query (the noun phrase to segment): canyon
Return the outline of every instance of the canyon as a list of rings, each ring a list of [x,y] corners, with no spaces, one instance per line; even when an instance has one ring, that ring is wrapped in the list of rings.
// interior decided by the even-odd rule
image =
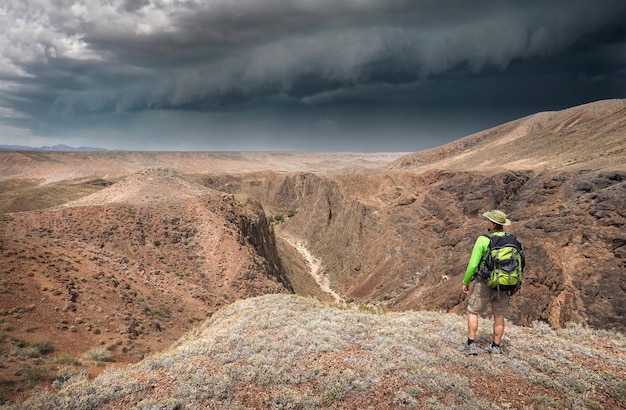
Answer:
[[[528,264],[521,293],[511,301],[509,321],[522,327],[544,322],[555,329],[574,324],[624,332],[626,320],[626,101],[610,99],[557,112],[535,114],[430,150],[412,153],[126,152],[0,152],[0,299],[2,348],[7,358],[0,369],[5,397],[12,400],[59,373],[57,366],[47,378],[28,377],[28,370],[46,365],[42,343],[81,361],[92,378],[106,368],[124,366],[159,352],[231,303],[268,294],[297,294],[340,306],[391,312],[422,311],[463,314],[467,301],[459,289],[474,241],[484,230],[483,212],[501,208],[513,222],[510,229],[524,245]],[[107,360],[82,359],[100,348],[106,350]]]

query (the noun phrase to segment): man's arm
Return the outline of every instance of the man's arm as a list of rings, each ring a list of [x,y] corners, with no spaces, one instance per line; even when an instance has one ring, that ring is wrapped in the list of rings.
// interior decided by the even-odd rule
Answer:
[[[467,267],[463,281],[463,285],[467,286],[473,278],[482,260],[483,256],[487,250],[490,240],[488,237],[482,235],[478,237],[474,245],[470,259],[468,263]]]

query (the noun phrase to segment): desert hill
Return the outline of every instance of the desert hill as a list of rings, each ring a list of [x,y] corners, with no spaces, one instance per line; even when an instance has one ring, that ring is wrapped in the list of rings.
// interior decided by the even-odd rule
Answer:
[[[84,363],[91,375],[97,374],[106,361],[118,364],[134,362],[150,353],[163,350],[184,333],[210,316],[221,307],[236,300],[264,294],[293,291],[277,253],[273,234],[259,203],[242,197],[238,198],[197,185],[169,170],[147,169],[75,201],[43,210],[3,214],[0,236],[0,253],[2,257],[2,296],[0,303],[3,336],[2,343],[6,358],[2,369],[4,394],[19,393],[23,378],[34,386],[39,380],[32,372],[39,368],[41,379],[54,376],[55,364],[41,358],[47,354],[39,346]]]
[[[416,171],[432,169],[481,170],[492,168],[504,168],[518,170],[526,169],[544,171],[563,169],[624,169],[626,163],[622,161],[626,147],[626,100],[607,100],[580,106],[557,112],[545,112],[536,114],[481,132],[469,136],[437,148],[407,155],[394,162],[389,168],[396,169],[411,169]]]
[[[309,298],[285,295],[270,295],[240,301],[223,308],[211,318],[182,337],[168,350],[148,357],[134,365],[107,371],[91,382],[75,369],[56,381],[54,392],[36,394],[26,402],[5,407],[9,409],[213,409],[309,408],[316,409],[374,408],[379,409],[415,408],[442,409],[621,408],[626,394],[625,340],[624,335],[577,326],[555,330],[540,322],[528,327],[511,326],[507,334],[506,355],[491,357],[486,353],[470,358],[459,353],[458,335],[464,332],[464,318],[453,314],[421,312],[379,314],[332,307]],[[487,344],[487,325],[481,327],[481,344]]]
[[[31,394],[28,386],[60,386],[76,371],[92,377],[105,369],[139,361],[157,352],[164,352],[185,333],[234,302],[267,294],[294,293],[336,303],[311,274],[310,261],[292,244],[299,243],[318,262],[317,273],[351,307],[403,313],[408,317],[442,317],[436,333],[448,337],[442,360],[456,355],[465,333],[462,316],[467,303],[459,287],[474,240],[485,230],[481,212],[495,208],[504,210],[514,222],[511,228],[526,246],[528,265],[523,291],[511,303],[509,323],[528,327],[513,328],[512,335],[566,332],[583,326],[620,331],[626,329],[626,189],[625,110],[622,100],[601,102],[552,113],[541,113],[479,133],[433,150],[411,154],[259,153],[0,152],[0,255],[2,378],[2,395],[11,400]],[[612,353],[601,348],[599,356],[589,353],[568,364],[586,369],[574,378],[585,381],[573,390],[594,395],[590,403],[623,399],[623,385],[617,385],[617,393],[589,381],[588,371],[600,380],[606,370],[613,381]],[[240,395],[241,385],[272,401],[281,388],[241,376],[231,383],[234,370],[221,360],[213,387],[224,381],[226,391],[206,399],[220,407],[247,403]],[[272,342],[316,339],[298,326],[251,328],[238,324],[222,331],[236,335],[270,333]],[[421,386],[433,408],[456,404],[460,398],[478,400],[461,385],[463,394]],[[284,375],[302,362],[287,361],[280,369],[261,362],[250,371]],[[552,355],[540,363],[524,361],[520,349],[514,365],[529,368],[557,366]],[[571,402],[571,387],[559,387],[555,406]],[[337,387],[359,407],[362,389]],[[129,407],[150,408],[158,399],[142,395]],[[306,396],[316,395],[325,388],[303,378]],[[554,379],[562,374],[543,370],[538,380]],[[422,396],[405,389],[406,406]],[[338,321],[331,325],[337,334],[351,332]],[[555,390],[535,390],[527,385],[539,397],[551,397]],[[605,340],[591,336],[588,348],[602,346]],[[567,343],[566,339],[539,338],[538,343]],[[344,317],[349,311],[330,309],[323,314]],[[509,370],[489,368],[485,374],[492,376]],[[329,372],[323,383],[338,379],[336,372]],[[365,371],[356,365],[350,369],[363,377]],[[371,392],[382,404],[382,389]],[[302,308],[287,302],[285,312]],[[271,299],[279,311],[283,298]],[[399,346],[414,341],[410,338],[394,342]],[[257,316],[250,316],[251,324],[261,323]],[[388,374],[371,379],[387,381]],[[388,332],[406,332],[397,326]],[[623,344],[613,347],[623,354]],[[178,406],[176,397],[166,402]]]

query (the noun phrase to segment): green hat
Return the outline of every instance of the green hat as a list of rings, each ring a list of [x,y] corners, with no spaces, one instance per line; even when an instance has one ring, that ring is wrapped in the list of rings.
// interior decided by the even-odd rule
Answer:
[[[482,214],[482,215],[494,223],[500,225],[507,226],[511,225],[511,220],[507,219],[507,215],[503,212],[499,210],[491,210],[493,211],[486,212]]]

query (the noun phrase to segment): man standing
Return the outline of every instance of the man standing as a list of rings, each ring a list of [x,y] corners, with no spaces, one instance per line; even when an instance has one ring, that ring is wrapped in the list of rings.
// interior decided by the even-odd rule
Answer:
[[[488,286],[486,280],[476,280],[470,294],[469,286],[475,275],[484,263],[484,258],[488,250],[491,240],[487,235],[481,235],[476,241],[467,267],[462,286],[462,292],[470,295],[468,303],[468,338],[463,347],[463,352],[469,355],[476,355],[482,350],[474,343],[478,328],[478,316],[486,311],[490,305],[494,320],[493,329],[493,341],[485,350],[492,354],[501,354],[500,345],[504,332],[505,320],[510,296],[516,291],[505,291],[494,288]],[[506,236],[503,227],[512,224],[505,213],[499,210],[493,210],[482,214],[487,220],[487,231],[494,236]]]

